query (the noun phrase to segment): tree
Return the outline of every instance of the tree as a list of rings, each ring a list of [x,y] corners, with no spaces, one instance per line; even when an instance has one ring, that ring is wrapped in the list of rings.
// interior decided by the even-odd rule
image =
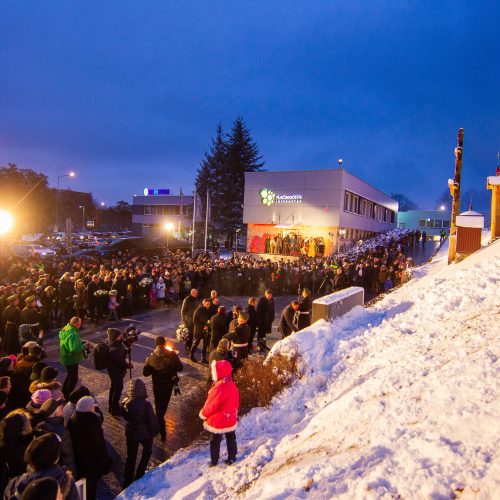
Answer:
[[[403,212],[410,210],[417,210],[418,208],[417,204],[404,195],[399,193],[395,193],[397,194],[391,194],[391,197],[399,203],[399,207],[398,211]]]
[[[3,208],[12,212],[16,222],[16,233],[25,233],[46,232],[53,221],[53,216],[55,205],[55,196],[48,186],[48,180],[47,176],[30,169],[18,168],[16,164],[10,163],[8,165],[0,168],[0,199]]]
[[[244,179],[246,172],[252,172],[261,171],[264,164],[256,143],[252,138],[249,130],[241,117],[237,117],[226,142],[227,149],[222,178],[221,209],[217,223],[221,229],[231,241],[236,229],[241,228],[243,221]]]

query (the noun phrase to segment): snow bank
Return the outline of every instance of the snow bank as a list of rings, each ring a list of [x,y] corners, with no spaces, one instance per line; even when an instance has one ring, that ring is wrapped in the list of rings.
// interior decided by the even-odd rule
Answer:
[[[416,278],[369,309],[357,308],[330,324],[324,321],[275,345],[271,353],[300,350],[304,377],[278,397],[270,408],[254,410],[242,419],[237,431],[240,460],[234,465],[210,468],[208,446],[184,450],[126,490],[121,498],[234,498],[238,493],[243,498],[327,498],[336,496],[348,498],[449,498],[460,494],[466,498],[492,498],[500,489],[500,404],[499,400],[500,370],[500,303],[499,292],[500,246],[498,242],[456,265],[446,267],[443,247],[434,261],[420,269]]]

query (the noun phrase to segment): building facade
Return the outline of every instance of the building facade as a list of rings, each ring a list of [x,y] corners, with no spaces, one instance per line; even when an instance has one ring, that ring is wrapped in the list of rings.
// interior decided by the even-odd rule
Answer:
[[[191,233],[193,218],[193,214],[194,196],[162,194],[156,194],[160,190],[149,190],[150,194],[145,194],[140,196],[134,195],[132,205],[132,233],[137,236],[148,236],[154,238],[164,237],[166,232],[165,225],[168,223],[172,224],[171,235],[180,240],[187,240]],[[201,200],[197,196],[195,222],[201,222]]]
[[[422,232],[426,232],[427,236],[439,240],[441,235],[441,231],[444,230],[448,236],[449,232],[450,226],[450,215],[449,211],[439,210],[411,210],[404,212],[399,212],[397,220],[399,227]]]
[[[247,227],[247,251],[257,253],[273,253],[295,255],[306,254],[311,256],[326,255],[342,246],[396,227],[398,203],[387,195],[341,168],[336,169],[245,173],[244,215],[243,220]]]

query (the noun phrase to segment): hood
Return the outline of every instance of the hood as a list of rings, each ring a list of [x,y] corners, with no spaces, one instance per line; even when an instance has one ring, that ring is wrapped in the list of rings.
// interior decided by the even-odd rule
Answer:
[[[217,381],[229,376],[231,376],[232,372],[232,366],[226,359],[221,361],[213,361],[211,365],[211,373],[213,381]]]
[[[128,385],[127,392],[127,398],[129,401],[133,399],[147,399],[147,392],[146,387],[144,383],[141,379],[136,378],[131,380]]]

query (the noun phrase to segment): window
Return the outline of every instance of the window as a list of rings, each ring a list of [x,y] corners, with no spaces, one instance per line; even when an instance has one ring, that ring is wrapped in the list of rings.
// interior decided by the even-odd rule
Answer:
[[[151,215],[151,206],[145,205],[144,208],[144,215]]]
[[[426,219],[420,219],[419,222],[419,226],[420,228],[424,228],[426,225]]]
[[[449,228],[450,226],[450,221],[446,220],[443,220],[442,223],[442,227],[445,228]]]
[[[434,228],[434,219],[427,219],[426,223],[426,227],[429,228]]]
[[[443,221],[439,219],[435,219],[434,222],[434,227],[436,228],[440,228],[442,227],[442,223]]]

